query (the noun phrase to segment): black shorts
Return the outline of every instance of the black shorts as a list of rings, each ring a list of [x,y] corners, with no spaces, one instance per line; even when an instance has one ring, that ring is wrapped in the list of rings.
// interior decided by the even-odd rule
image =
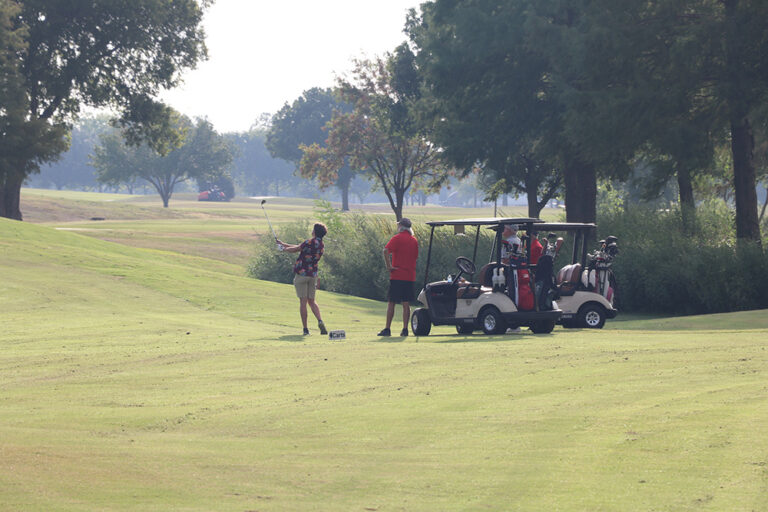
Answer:
[[[414,283],[413,281],[395,280],[390,280],[390,285],[388,295],[388,301],[396,303],[405,302],[413,302],[413,295]]]

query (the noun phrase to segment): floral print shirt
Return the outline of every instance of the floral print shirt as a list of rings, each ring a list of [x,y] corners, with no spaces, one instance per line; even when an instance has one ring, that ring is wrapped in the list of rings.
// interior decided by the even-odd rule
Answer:
[[[321,238],[313,238],[303,242],[300,246],[299,256],[296,261],[293,268],[294,273],[301,276],[314,277],[318,275],[318,263],[324,252],[324,245]]]

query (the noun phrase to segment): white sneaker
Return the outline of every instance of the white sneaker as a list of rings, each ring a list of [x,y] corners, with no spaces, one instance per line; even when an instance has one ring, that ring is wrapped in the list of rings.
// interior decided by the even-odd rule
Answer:
[[[517,328],[509,328],[506,330],[506,334],[514,334],[521,333],[522,331],[520,327],[515,327]]]

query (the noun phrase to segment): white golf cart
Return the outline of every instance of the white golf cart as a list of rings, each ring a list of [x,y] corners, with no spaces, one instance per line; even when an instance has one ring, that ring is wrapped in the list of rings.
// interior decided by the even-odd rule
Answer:
[[[418,336],[428,335],[432,325],[455,325],[459,334],[470,334],[475,330],[481,330],[487,334],[503,334],[509,328],[527,326],[535,333],[551,333],[562,313],[556,303],[540,304],[532,297],[535,267],[528,266],[524,263],[519,266],[497,263],[502,261],[502,233],[505,225],[512,224],[530,232],[533,226],[544,222],[531,218],[480,218],[427,222],[431,229],[423,289],[417,298],[425,307],[416,309],[411,316],[412,332]],[[472,260],[462,256],[456,259],[458,274],[442,281],[428,282],[435,228],[452,227],[456,230],[462,230],[468,226],[476,226],[474,249]],[[477,256],[478,243],[482,226],[495,231],[493,247],[491,253],[492,262],[484,266],[475,280],[476,268],[474,262]],[[528,285],[525,300],[520,292]],[[530,259],[530,247],[526,256]],[[522,255],[520,261],[525,259]]]
[[[616,285],[615,277],[611,269],[612,261],[618,252],[616,237],[609,237],[600,241],[598,249],[592,253],[587,254],[587,242],[596,230],[596,224],[562,223],[541,223],[534,227],[542,234],[546,234],[552,243],[559,232],[564,232],[567,236],[573,233],[571,262],[563,267],[556,274],[552,274],[552,282],[545,285],[552,290],[552,299],[556,301],[563,313],[558,322],[565,327],[602,328],[607,320],[615,317],[618,312],[614,306]]]

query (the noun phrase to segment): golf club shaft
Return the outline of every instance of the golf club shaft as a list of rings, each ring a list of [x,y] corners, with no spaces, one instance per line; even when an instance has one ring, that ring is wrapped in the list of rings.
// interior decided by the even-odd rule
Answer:
[[[274,237],[276,241],[278,240],[274,230],[271,224],[270,220],[264,207],[263,204],[261,206],[263,211],[264,211],[266,219],[267,219],[270,229],[273,234],[273,238]]]

